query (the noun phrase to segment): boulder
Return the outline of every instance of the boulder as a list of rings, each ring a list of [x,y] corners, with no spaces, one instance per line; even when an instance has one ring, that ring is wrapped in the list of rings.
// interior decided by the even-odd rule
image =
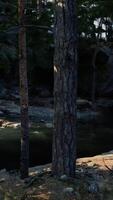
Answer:
[[[67,194],[73,194],[74,193],[74,189],[71,187],[68,187],[64,188],[63,192]]]

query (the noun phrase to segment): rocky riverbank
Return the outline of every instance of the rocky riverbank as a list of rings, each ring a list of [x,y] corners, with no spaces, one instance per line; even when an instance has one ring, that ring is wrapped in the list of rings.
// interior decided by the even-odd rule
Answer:
[[[52,107],[46,106],[42,106],[30,105],[29,108],[29,116],[32,121],[43,122],[52,122],[53,120],[54,111]],[[82,99],[78,99],[77,102],[77,117],[79,121],[86,121],[84,122],[90,121],[101,116],[101,113],[98,111],[92,111],[91,106],[92,106],[90,101]],[[0,117],[3,118],[1,117],[16,119],[14,118],[19,119],[20,117],[20,107],[19,103],[18,103],[13,100],[0,99]]]
[[[19,177],[19,173],[12,171],[9,174],[5,169],[0,171],[0,200],[5,200],[3,199],[12,200],[41,200],[84,200],[112,200],[113,198],[113,151],[112,151],[105,154],[93,157],[81,158],[77,160],[76,177],[75,179],[68,179],[65,175],[57,179],[53,178],[51,172],[51,164],[30,168],[30,174],[29,178],[25,180],[21,180]]]

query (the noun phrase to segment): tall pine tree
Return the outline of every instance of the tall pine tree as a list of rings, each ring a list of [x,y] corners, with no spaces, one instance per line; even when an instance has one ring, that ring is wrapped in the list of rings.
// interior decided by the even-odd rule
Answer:
[[[20,84],[20,95],[21,113],[21,167],[20,165],[21,171],[21,178],[26,178],[28,175],[29,157],[29,138],[28,117],[28,92],[27,73],[27,67],[26,48],[26,37],[25,18],[25,0],[18,0],[18,4],[19,24],[19,66]]]
[[[76,148],[76,112],[77,84],[77,25],[76,18],[77,20],[76,13],[76,0],[66,0],[62,1],[58,0],[56,2],[56,10],[55,33],[55,46],[54,69],[54,102],[55,108],[54,125],[53,148],[53,161],[52,166],[53,174],[57,176],[61,176],[61,175],[65,174],[70,177],[75,177]]]

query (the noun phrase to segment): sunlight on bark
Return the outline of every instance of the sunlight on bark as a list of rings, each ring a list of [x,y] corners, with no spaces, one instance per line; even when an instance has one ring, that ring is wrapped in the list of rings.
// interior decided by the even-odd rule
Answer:
[[[54,68],[54,72],[56,72],[57,74],[58,70],[56,66],[55,65]]]

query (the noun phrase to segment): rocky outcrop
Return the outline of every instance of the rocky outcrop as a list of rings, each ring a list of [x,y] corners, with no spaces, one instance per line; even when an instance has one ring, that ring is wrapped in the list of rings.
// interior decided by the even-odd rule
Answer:
[[[53,108],[40,106],[29,106],[29,117],[35,121],[42,122],[52,122],[53,120],[54,113]],[[78,120],[87,122],[92,120],[101,115],[100,114],[100,113],[96,111],[92,111],[91,108],[92,105],[90,101],[83,99],[78,99],[77,102],[77,106],[78,110],[77,115]],[[15,102],[10,100],[6,100],[0,99],[0,116],[8,116],[14,118],[19,118],[20,116],[20,108],[19,104],[15,103]]]
[[[49,121],[47,122],[52,121],[53,115],[53,109],[45,107],[39,107],[33,106],[29,106],[29,114],[30,118],[34,119],[34,121],[46,121],[44,122]],[[20,106],[13,101],[9,100],[1,100],[0,98],[0,111],[1,116],[7,116],[15,118],[19,118],[20,116]]]

